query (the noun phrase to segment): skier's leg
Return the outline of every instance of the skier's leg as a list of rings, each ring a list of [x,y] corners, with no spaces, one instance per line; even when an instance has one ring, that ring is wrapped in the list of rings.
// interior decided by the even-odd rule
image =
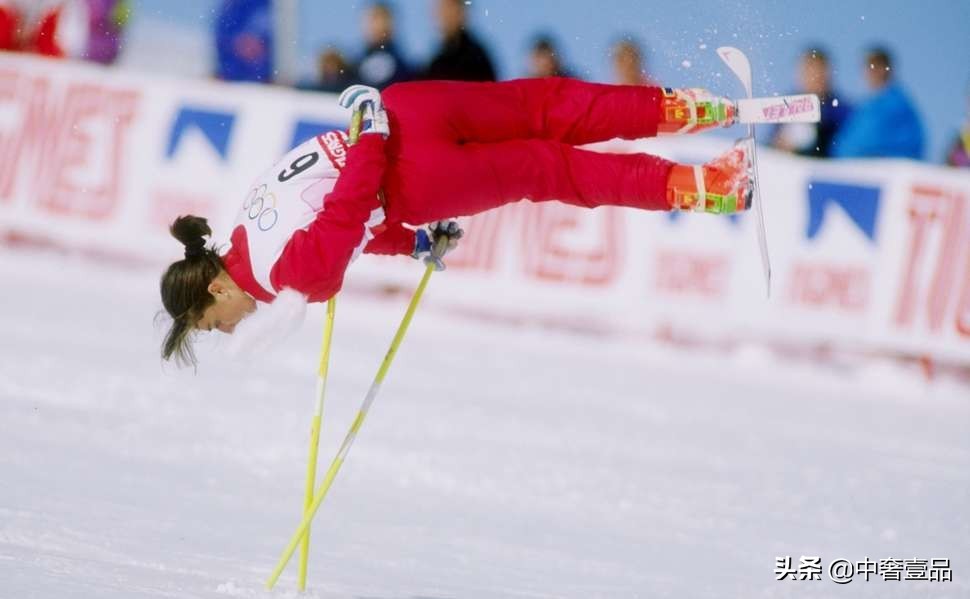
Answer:
[[[446,81],[416,82],[393,85],[383,92],[382,97],[391,117],[392,138],[399,132],[408,140],[417,138],[458,143],[482,143],[537,138],[577,145],[617,138],[634,139],[656,135],[661,113],[661,89],[653,87],[596,84],[561,78],[519,80],[494,83],[477,83]]]
[[[427,144],[422,147],[408,144],[406,153],[391,157],[385,179],[388,219],[416,225],[445,218],[471,215],[523,199],[538,201],[556,200],[589,208],[606,205],[625,206],[655,210],[670,210],[667,194],[667,180],[674,163],[648,154],[605,154],[581,150],[560,142],[541,140],[518,140],[491,144]]]

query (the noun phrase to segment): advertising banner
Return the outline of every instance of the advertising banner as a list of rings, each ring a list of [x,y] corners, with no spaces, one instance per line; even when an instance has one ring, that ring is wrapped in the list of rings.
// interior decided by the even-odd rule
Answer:
[[[465,220],[466,238],[450,259],[447,288],[432,300],[459,311],[515,320],[648,332],[669,326],[704,337],[838,345],[870,351],[926,355],[970,365],[970,173],[901,160],[827,161],[795,157],[764,149],[759,163],[774,277],[771,299],[766,299],[752,214],[724,217],[605,208],[585,210],[556,203],[521,202]],[[332,96],[257,85],[159,78],[80,64],[0,54],[0,236],[20,235],[97,253],[133,256],[159,265],[178,258],[181,251],[168,235],[166,226],[179,214],[205,215],[223,240],[253,179],[294,145],[319,133],[346,126],[348,118]],[[685,162],[705,162],[729,146],[729,139],[694,136],[601,144],[593,149],[614,152],[648,152]],[[364,256],[352,265],[345,284],[349,290],[366,285],[413,285],[420,272],[407,258]]]

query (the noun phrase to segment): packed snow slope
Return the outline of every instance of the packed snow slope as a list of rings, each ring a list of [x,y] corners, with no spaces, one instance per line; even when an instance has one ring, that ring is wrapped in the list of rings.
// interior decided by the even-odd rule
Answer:
[[[875,364],[842,371],[782,361],[754,350],[729,354],[680,349],[630,338],[601,337],[455,317],[435,304],[450,287],[447,271],[432,278],[427,298],[313,530],[308,597],[378,599],[526,598],[969,597],[970,586],[970,391],[944,381],[928,385],[912,374]],[[198,372],[160,365],[156,268],[106,266],[58,254],[4,249],[0,256],[0,597],[6,598],[295,597],[295,561],[272,593],[261,586],[299,519],[323,308],[314,305],[304,326],[288,342],[253,356],[230,359],[218,334],[202,343]],[[379,364],[407,300],[402,296],[347,295],[339,305],[321,451],[321,472],[333,456]],[[854,560],[950,558],[953,582],[850,582],[774,580],[777,556]]]

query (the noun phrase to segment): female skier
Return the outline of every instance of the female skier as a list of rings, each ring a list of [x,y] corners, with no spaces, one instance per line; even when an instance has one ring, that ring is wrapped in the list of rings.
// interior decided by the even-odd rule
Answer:
[[[462,234],[453,221],[431,226],[430,233],[405,227],[471,215],[523,199],[535,202],[555,200],[587,208],[608,205],[654,210],[689,210],[728,214],[749,208],[753,183],[749,158],[741,145],[703,166],[680,165],[648,154],[606,154],[574,147],[615,138],[631,139],[696,131],[734,124],[735,104],[704,90],[594,84],[566,79],[552,78],[489,83],[434,81],[395,84],[380,94],[376,89],[353,85],[340,96],[340,105],[365,114],[359,142],[349,146],[347,134],[333,130],[297,146],[256,180],[243,202],[227,249],[206,246],[205,237],[212,234],[204,218],[188,216],[177,218],[170,231],[185,247],[185,258],[170,265],[160,281],[163,306],[174,321],[163,343],[162,356],[194,363],[190,333],[215,329],[228,333],[261,302],[272,302],[283,289],[294,289],[307,301],[324,302],[340,290],[348,264],[360,253],[399,254],[438,261]]]

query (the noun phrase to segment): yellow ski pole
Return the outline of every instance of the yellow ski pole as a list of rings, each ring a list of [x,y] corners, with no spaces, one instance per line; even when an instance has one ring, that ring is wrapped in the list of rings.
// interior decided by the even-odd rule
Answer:
[[[311,435],[306,477],[303,509],[305,514],[313,501],[323,406],[327,381],[331,343],[335,316],[336,296],[328,301],[318,372],[315,407],[311,425]],[[302,541],[299,565],[298,580],[298,588],[301,592],[305,590],[306,586],[310,540],[309,528]],[[362,121],[362,111],[353,112],[349,129],[349,140],[352,146],[358,140]]]
[[[390,366],[405,335],[432,273],[435,267],[434,263],[429,263],[393,339],[389,349],[367,394],[352,424],[313,499],[312,503],[304,513],[302,520],[290,540],[266,584],[266,589],[272,589],[292,556],[297,546],[308,532],[312,519],[327,494],[355,439],[388,371]]]
[[[322,415],[329,365],[330,352],[335,313],[336,298],[332,297],[328,302],[318,373],[316,392],[316,402],[311,427],[311,436],[306,478],[304,501],[304,514],[313,502]],[[303,538],[300,555],[298,581],[298,589],[303,592],[306,586],[307,568],[310,540],[309,531]]]
[[[361,110],[358,110],[353,112],[348,133],[349,140],[351,145],[357,142],[359,138],[361,125],[362,124],[363,114]]]

